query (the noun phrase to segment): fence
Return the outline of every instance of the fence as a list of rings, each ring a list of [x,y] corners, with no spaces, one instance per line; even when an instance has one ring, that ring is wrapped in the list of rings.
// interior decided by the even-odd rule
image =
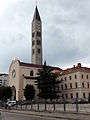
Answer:
[[[31,103],[27,105],[28,104],[24,105],[26,104],[17,104],[10,109],[14,109],[23,110],[38,111],[54,111],[69,112],[78,112],[76,113],[80,112],[78,113],[82,112],[87,113],[85,112],[90,112],[90,104],[89,103],[87,104],[77,104],[79,103],[71,104],[67,104],[64,102],[63,104],[51,103],[38,103],[40,102],[36,103],[31,102]]]

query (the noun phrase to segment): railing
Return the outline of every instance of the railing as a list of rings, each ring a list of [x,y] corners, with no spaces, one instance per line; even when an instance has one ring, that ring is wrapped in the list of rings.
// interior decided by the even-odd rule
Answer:
[[[52,102],[54,103],[45,103],[47,102],[43,103],[38,103],[40,102],[36,103],[30,102],[30,104],[26,105],[28,104],[16,104],[14,107],[13,105],[11,109],[23,110],[38,111],[57,111],[66,112],[70,112],[83,113],[81,112],[85,113],[90,112],[90,103],[84,104],[80,104],[77,102],[74,104],[69,103],[71,104],[64,103],[66,102],[62,103],[63,104]]]
[[[14,105],[5,107],[7,106],[0,107],[3,109],[10,109],[13,110],[11,109],[18,110],[22,110],[37,111],[52,111],[67,112],[72,112],[81,113],[85,113],[89,112],[90,114],[90,103],[86,102],[88,103],[83,102],[83,104],[81,103],[77,100],[72,103],[68,103],[64,100],[62,103],[54,102],[56,101],[50,102],[51,101],[47,102],[43,102],[39,101],[38,102],[32,101],[26,101],[22,102],[22,101],[16,103],[18,104]]]

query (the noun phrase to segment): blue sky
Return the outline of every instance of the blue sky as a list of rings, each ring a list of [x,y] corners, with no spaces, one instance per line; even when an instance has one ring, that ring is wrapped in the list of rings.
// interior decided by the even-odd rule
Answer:
[[[75,65],[79,62],[81,62],[83,66],[85,66],[90,67],[90,0],[42,0],[38,0],[38,3],[37,3],[40,15],[42,20],[43,32],[43,60],[46,60],[48,65],[58,66],[61,68],[65,68],[73,66],[75,63]],[[31,24],[35,8],[35,2],[37,1],[31,0],[0,0],[0,72],[7,72],[8,74],[10,64],[14,58],[21,60],[19,61],[27,62],[31,62]]]

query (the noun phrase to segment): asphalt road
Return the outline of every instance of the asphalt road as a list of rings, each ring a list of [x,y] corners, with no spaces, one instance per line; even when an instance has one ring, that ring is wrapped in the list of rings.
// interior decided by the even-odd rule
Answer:
[[[30,115],[24,114],[15,113],[5,112],[1,112],[0,120],[67,120],[65,119],[59,119],[61,118],[58,119],[54,118],[42,117]]]

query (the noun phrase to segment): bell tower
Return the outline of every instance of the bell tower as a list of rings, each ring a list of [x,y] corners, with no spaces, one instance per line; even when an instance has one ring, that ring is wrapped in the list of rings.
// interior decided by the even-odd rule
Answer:
[[[42,62],[42,22],[38,11],[37,4],[36,6],[33,18],[32,23],[32,51],[31,49],[32,53],[32,64],[40,64],[41,66]]]

